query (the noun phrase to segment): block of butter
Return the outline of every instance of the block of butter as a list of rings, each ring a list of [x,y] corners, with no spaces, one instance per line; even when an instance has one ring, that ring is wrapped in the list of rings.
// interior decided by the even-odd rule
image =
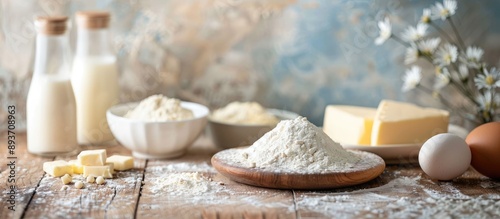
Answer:
[[[108,162],[106,162],[105,166],[108,166],[112,175],[113,174],[115,173],[114,169],[115,171],[114,163]]]
[[[406,144],[423,143],[431,137],[440,133],[445,133],[448,131],[449,115],[449,111],[431,108],[423,108],[413,104],[386,100],[380,101],[380,103],[375,116],[372,130],[371,141],[371,145],[402,144]]]
[[[107,155],[105,149],[100,149],[98,150],[87,150],[83,151],[77,156],[78,160],[79,163],[84,166],[104,166],[106,162]]]
[[[115,164],[114,165],[114,169],[120,171],[128,170],[133,168],[134,166],[134,161],[133,157],[129,156],[117,155],[113,155],[109,157],[108,157],[106,161],[106,162]]]
[[[43,165],[43,170],[48,174],[54,177],[57,177],[62,176],[65,174],[72,174],[73,172],[73,166],[69,163],[63,160],[59,160],[55,161],[45,162]]]
[[[83,166],[77,161],[79,160],[69,160],[71,161],[67,161],[72,165],[73,168],[73,172],[76,174],[82,174],[83,172]]]
[[[333,140],[342,144],[363,145],[370,145],[373,122],[376,112],[376,108],[340,105],[329,105],[326,109],[324,118],[323,131]]]
[[[86,177],[90,175],[95,176],[93,177],[101,176],[105,178],[113,178],[112,172],[113,174],[113,168],[111,163],[111,165],[107,164],[108,165],[100,166],[83,166],[83,176]]]

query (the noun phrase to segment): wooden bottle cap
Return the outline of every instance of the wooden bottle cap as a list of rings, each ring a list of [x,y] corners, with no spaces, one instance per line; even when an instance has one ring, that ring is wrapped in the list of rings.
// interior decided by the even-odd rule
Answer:
[[[76,20],[77,24],[79,27],[83,27],[89,29],[98,29],[107,28],[109,24],[110,18],[110,13],[105,11],[79,11],[77,12],[76,13]]]
[[[35,17],[35,25],[36,29],[39,34],[52,35],[59,35],[64,34],[67,28],[67,23],[68,17],[66,16],[55,16],[51,17],[45,16]]]

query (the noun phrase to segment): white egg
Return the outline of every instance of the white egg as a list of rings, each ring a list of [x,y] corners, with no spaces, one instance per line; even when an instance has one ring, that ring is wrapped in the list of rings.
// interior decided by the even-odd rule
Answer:
[[[471,151],[465,140],[460,137],[453,134],[443,133],[444,134],[439,134],[432,137],[425,142],[419,152],[419,163],[423,171],[429,176],[434,179],[441,180],[451,180],[463,174],[468,168],[471,162]]]

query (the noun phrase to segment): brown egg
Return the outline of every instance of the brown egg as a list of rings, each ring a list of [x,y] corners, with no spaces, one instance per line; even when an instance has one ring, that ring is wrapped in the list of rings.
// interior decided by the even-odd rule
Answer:
[[[500,122],[491,122],[479,126],[472,130],[467,137],[466,141],[469,146],[471,150],[472,156],[471,165],[480,173],[491,178],[496,179],[500,179]]]

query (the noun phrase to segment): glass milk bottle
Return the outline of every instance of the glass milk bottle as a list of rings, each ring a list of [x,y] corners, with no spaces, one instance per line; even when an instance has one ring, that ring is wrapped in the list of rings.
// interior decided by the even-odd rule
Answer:
[[[77,105],[78,143],[84,145],[91,145],[108,144],[113,142],[114,138],[108,126],[106,118],[106,112],[108,108],[118,103],[119,94],[118,75],[115,56],[108,40],[108,28],[110,17],[108,12],[85,11],[76,13],[76,21],[78,29],[76,51],[73,62],[72,79],[72,84],[74,89]]]
[[[67,26],[67,17],[38,17],[35,21],[35,26],[37,30],[35,63],[34,64],[34,71],[27,98],[27,147],[29,152],[36,154],[50,156],[62,154],[70,154],[74,152],[78,149],[77,138],[76,103],[70,79],[71,71],[71,57],[69,44],[67,35],[65,34]]]

